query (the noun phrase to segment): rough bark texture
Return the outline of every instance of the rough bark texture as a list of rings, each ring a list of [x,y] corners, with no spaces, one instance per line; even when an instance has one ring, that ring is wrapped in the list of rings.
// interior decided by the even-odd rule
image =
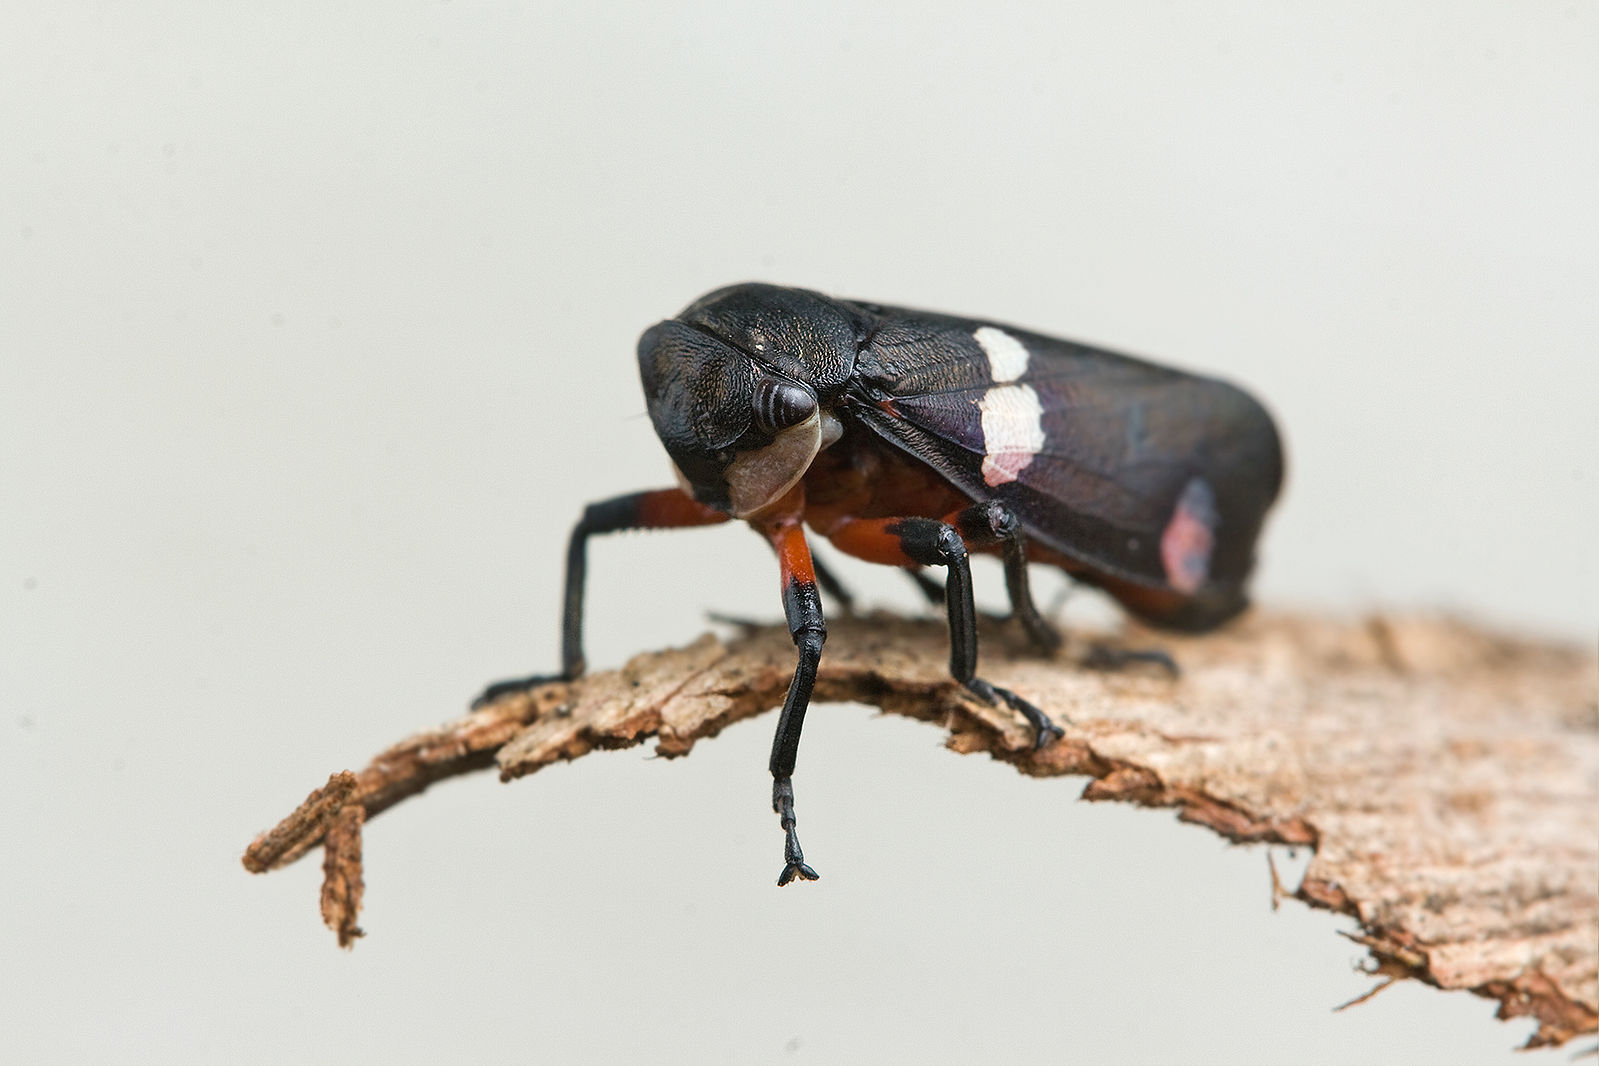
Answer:
[[[1294,897],[1357,917],[1376,974],[1476,992],[1501,1001],[1501,1018],[1532,1014],[1540,1024],[1528,1046],[1554,1045],[1599,1028],[1599,678],[1593,653],[1511,639],[1442,619],[1376,618],[1354,623],[1259,613],[1222,633],[1188,640],[1130,632],[1128,642],[1170,647],[1184,670],[1177,681],[1155,672],[1102,673],[1029,656],[1009,628],[989,624],[984,636],[983,676],[1026,695],[1066,726],[1066,738],[1038,752],[1018,718],[975,701],[947,681],[947,635],[941,624],[883,616],[832,623],[815,700],[862,702],[943,725],[953,751],[986,752],[1032,775],[1089,775],[1085,798],[1169,807],[1233,840],[1288,843],[1316,849]],[[751,627],[730,641],[706,636],[684,648],[638,656],[621,669],[512,695],[437,730],[419,734],[384,752],[358,775],[339,775],[245,853],[254,873],[292,861],[326,839],[324,917],[346,946],[359,934],[361,820],[447,776],[497,764],[505,781],[589,752],[655,740],[658,752],[676,757],[730,723],[779,704],[793,668],[794,650],[782,627]]]

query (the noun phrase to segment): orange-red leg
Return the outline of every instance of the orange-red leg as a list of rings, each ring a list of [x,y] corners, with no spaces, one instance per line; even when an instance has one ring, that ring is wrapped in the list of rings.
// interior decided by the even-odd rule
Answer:
[[[758,524],[778,555],[782,597],[786,619],[798,652],[797,665],[782,709],[774,739],[769,766],[773,779],[773,805],[785,834],[785,864],[777,884],[784,885],[795,879],[815,880],[820,876],[805,861],[798,838],[792,779],[805,715],[812,693],[826,633],[815,570],[809,547],[797,514]]]

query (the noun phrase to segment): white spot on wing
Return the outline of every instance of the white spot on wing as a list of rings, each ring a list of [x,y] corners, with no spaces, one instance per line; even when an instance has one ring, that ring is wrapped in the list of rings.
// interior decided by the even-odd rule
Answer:
[[[1027,350],[1021,342],[1001,329],[991,326],[983,326],[974,331],[973,336],[988,357],[992,380],[997,383],[1013,381],[1019,378],[1027,369],[1029,358]]]
[[[1014,481],[1044,446],[1045,440],[1041,421],[1043,412],[1036,391],[1029,385],[999,385],[988,390],[979,403],[985,454],[981,467],[985,483],[992,487]]]

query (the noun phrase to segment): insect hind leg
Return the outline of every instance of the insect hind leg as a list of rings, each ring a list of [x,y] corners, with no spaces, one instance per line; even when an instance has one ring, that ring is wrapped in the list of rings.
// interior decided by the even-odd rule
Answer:
[[[1090,669],[1109,671],[1119,671],[1135,665],[1145,664],[1161,668],[1174,679],[1182,675],[1179,667],[1169,652],[1159,648],[1130,648],[1097,643],[1092,645],[1082,659],[1082,665]]]
[[[813,555],[812,564],[816,581],[824,594],[839,605],[840,612],[847,615],[854,613],[855,599],[851,591],[821,560]]]
[[[912,569],[905,571],[928,603],[935,608],[945,606],[946,598],[945,588],[930,577],[921,569]]]

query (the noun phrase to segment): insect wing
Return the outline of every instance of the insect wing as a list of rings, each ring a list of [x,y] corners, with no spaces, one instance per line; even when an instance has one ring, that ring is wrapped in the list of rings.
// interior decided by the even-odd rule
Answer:
[[[882,321],[857,363],[857,415],[871,430],[927,463],[973,499],[998,499],[1016,512],[1032,539],[1117,578],[1190,595],[1203,587],[1236,589],[1251,569],[1255,537],[1281,482],[1281,449],[1269,416],[1251,397],[1232,386],[1092,347],[999,326],[927,313],[881,308]]]

